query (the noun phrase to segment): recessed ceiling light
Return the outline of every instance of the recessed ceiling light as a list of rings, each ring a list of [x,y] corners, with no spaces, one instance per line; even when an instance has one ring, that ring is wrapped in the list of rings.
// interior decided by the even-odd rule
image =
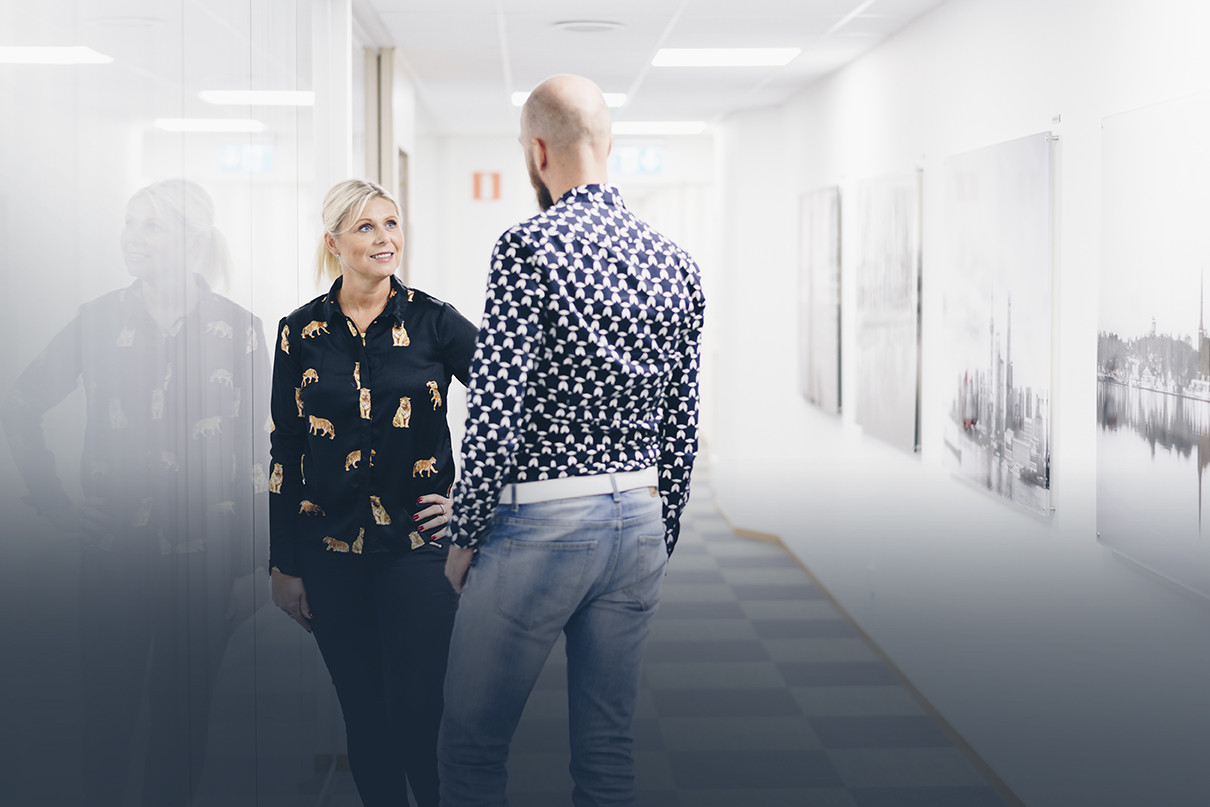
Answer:
[[[212,104],[223,105],[283,106],[313,106],[315,102],[315,93],[311,91],[273,90],[204,90],[199,93],[202,100]]]
[[[48,65],[103,64],[113,63],[113,58],[84,46],[56,46],[44,47],[22,46],[0,46],[0,63],[15,64],[44,64]]]
[[[707,126],[705,121],[622,121],[613,123],[612,128],[613,135],[695,135],[704,132]]]
[[[131,29],[150,28],[159,26],[165,23],[166,19],[149,16],[139,16],[124,15],[120,16],[101,16],[89,18],[88,22],[95,25]]]
[[[265,131],[265,125],[259,121],[245,118],[241,119],[233,118],[161,118],[155,120],[154,125],[161,130],[172,132],[225,133],[258,133]]]
[[[625,104],[627,97],[626,93],[611,93],[605,92],[603,95],[607,105],[611,108],[619,108]],[[523,106],[530,93],[526,91],[512,93],[511,98],[512,104],[517,107]]]
[[[589,20],[569,20],[554,23],[554,27],[564,31],[579,33],[596,33],[620,30],[624,28],[623,24],[611,21]]]
[[[651,64],[658,67],[674,66],[681,67],[738,67],[761,66],[782,66],[790,62],[801,53],[801,48],[663,48],[658,51]]]

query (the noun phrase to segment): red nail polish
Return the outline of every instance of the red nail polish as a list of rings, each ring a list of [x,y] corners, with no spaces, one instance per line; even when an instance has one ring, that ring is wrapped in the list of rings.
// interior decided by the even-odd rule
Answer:
[[[413,515],[413,521],[417,521],[419,518],[419,516],[417,515]]]
[[[423,531],[425,530],[425,527],[422,525],[420,525],[417,529],[422,532]]]

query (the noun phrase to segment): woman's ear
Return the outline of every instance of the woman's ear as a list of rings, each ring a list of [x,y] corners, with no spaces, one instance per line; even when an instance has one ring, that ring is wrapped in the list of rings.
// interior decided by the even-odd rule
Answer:
[[[340,254],[337,247],[335,240],[329,233],[325,233],[324,237],[324,241],[327,248],[332,255],[338,258]]]

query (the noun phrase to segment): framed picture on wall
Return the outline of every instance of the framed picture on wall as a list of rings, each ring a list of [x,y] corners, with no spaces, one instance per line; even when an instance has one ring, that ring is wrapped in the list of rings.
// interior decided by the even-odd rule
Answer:
[[[1206,316],[1206,285],[1210,277],[1210,135],[1210,95],[1200,95],[1110,117],[1102,121],[1102,256],[1097,361],[1097,529],[1100,542],[1153,572],[1199,594],[1210,597],[1210,501],[1206,469],[1210,462],[1210,338]]]
[[[921,171],[914,170],[858,182],[852,215],[847,215],[846,226],[853,225],[852,260],[856,282],[855,419],[864,431],[911,453],[919,449],[921,229]]]
[[[800,390],[807,400],[828,413],[839,413],[841,408],[841,372],[840,195],[838,187],[829,187],[803,194],[800,204],[800,244],[799,369]]]
[[[945,334],[941,357],[948,393],[945,398],[944,461],[959,476],[1035,514],[1050,516],[1050,488],[1053,240],[1052,233],[1052,134],[1042,133],[951,157],[944,164],[942,320]]]

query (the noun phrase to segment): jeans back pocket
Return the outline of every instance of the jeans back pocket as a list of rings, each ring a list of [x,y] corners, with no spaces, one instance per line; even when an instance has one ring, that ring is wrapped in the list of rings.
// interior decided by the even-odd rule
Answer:
[[[531,630],[561,617],[565,620],[578,605],[588,585],[587,577],[597,543],[592,540],[562,541],[531,541],[503,538],[496,596],[498,612],[524,629]]]

